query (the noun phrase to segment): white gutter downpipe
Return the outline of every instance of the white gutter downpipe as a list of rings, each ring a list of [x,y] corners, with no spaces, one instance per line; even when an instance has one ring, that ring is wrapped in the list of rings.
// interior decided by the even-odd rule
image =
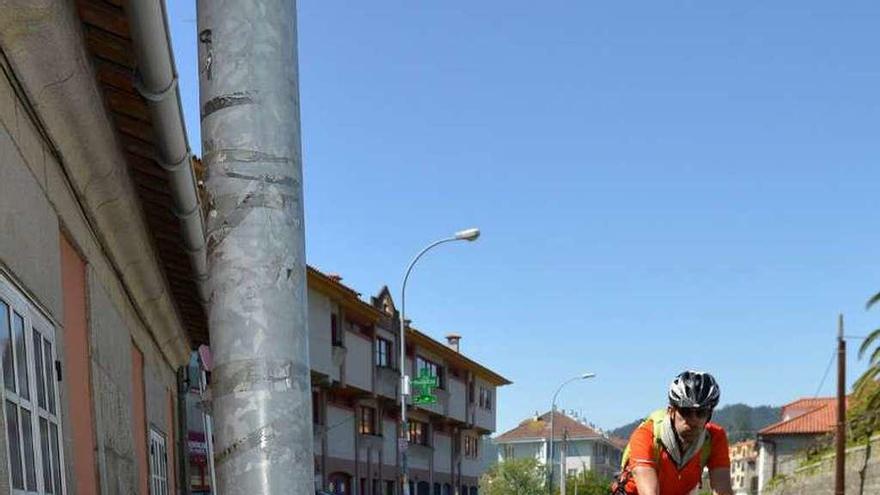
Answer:
[[[131,33],[138,62],[138,71],[135,85],[140,94],[146,99],[153,119],[153,130],[158,150],[156,160],[169,174],[171,190],[175,205],[175,214],[180,222],[184,244],[189,254],[201,302],[207,303],[209,296],[204,220],[199,206],[195,175],[190,165],[192,154],[188,144],[178,86],[178,77],[174,63],[165,9],[163,0],[134,0],[128,3],[127,11],[130,18]]]

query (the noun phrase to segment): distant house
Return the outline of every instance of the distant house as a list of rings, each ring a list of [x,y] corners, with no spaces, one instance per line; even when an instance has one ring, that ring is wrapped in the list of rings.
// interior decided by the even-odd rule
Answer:
[[[757,443],[755,440],[748,440],[736,443],[730,446],[729,450],[731,465],[731,474],[732,486],[735,495],[756,495],[758,488],[758,481],[757,460],[758,456]]]
[[[563,454],[566,474],[570,476],[589,470],[610,478],[618,471],[625,442],[602,433],[562,413],[557,411],[554,417],[554,478],[559,479],[559,467]],[[550,412],[523,421],[516,427],[495,438],[498,449],[498,460],[529,458],[534,458],[545,464],[549,461]]]
[[[778,475],[790,474],[797,466],[796,459],[800,453],[816,445],[833,432],[837,421],[836,398],[828,397],[825,398],[806,398],[797,400],[782,407],[780,421],[766,427],[758,432],[757,442],[759,447],[758,462],[758,493],[761,494],[770,479]]]

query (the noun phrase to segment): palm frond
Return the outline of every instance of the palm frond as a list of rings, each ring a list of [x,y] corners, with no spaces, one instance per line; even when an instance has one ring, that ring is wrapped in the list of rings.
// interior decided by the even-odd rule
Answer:
[[[857,394],[861,392],[864,387],[875,380],[880,373],[880,366],[872,366],[856,380],[853,386],[853,389]]]
[[[869,365],[872,367],[878,367],[878,361],[880,361],[880,346],[878,346],[873,352],[869,361]]]
[[[880,300],[880,292],[878,292],[869,299],[866,304],[866,309],[869,309]]]
[[[870,332],[867,338],[861,343],[858,353],[859,359],[863,358],[864,355],[868,350],[876,341],[880,340],[880,327]]]

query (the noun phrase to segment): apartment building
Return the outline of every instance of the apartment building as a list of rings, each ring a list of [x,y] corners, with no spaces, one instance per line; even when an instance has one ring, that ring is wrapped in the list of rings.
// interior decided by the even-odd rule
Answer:
[[[357,292],[342,284],[341,279],[310,268],[308,274],[309,325],[315,431],[316,485],[332,494],[387,495],[400,493],[397,483],[399,470],[399,407],[397,400],[400,372],[398,313],[389,290],[385,287],[368,303],[362,300]],[[408,418],[408,459],[411,493],[418,495],[476,495],[483,465],[481,445],[485,436],[494,432],[496,423],[496,389],[512,382],[460,352],[460,336],[450,335],[444,344],[413,327],[408,325],[406,336],[406,354],[401,364],[412,377],[422,369],[438,377],[437,404],[412,406]]]
[[[192,346],[208,338],[197,269],[204,266],[202,219],[178,99],[161,2],[49,1],[2,0],[0,31],[0,354],[3,376],[0,422],[0,492],[15,494],[166,494],[180,491],[177,369],[187,362]]]
[[[554,479],[559,480],[560,467],[564,465],[566,476],[573,476],[588,470],[610,479],[620,470],[622,451],[627,443],[621,439],[616,439],[572,418],[556,410],[553,420]],[[551,437],[550,412],[523,421],[516,427],[495,438],[494,442],[498,448],[498,460],[522,458],[534,458],[545,464],[549,461],[549,441]]]
[[[729,452],[731,464],[731,476],[732,486],[735,495],[757,495],[758,491],[758,481],[757,460],[758,456],[757,443],[755,440],[747,440],[730,445]]]

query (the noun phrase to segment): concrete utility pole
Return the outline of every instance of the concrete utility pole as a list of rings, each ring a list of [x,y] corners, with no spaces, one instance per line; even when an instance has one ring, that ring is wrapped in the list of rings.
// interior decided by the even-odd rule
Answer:
[[[845,485],[845,465],[846,417],[846,343],[844,337],[844,322],[842,313],[839,317],[838,342],[838,372],[837,395],[837,415],[836,436],[835,440],[836,446],[835,479],[835,495],[844,495]]]
[[[566,469],[565,469],[567,461],[568,434],[567,430],[564,430],[563,435],[563,441],[560,456],[560,495],[566,495]]]
[[[200,102],[203,160],[208,169],[207,190],[209,195],[208,256],[212,290],[209,311],[213,365],[211,392],[216,444],[215,460],[219,495],[313,494],[315,490],[306,309],[306,283],[299,109],[296,0],[198,0]]]

